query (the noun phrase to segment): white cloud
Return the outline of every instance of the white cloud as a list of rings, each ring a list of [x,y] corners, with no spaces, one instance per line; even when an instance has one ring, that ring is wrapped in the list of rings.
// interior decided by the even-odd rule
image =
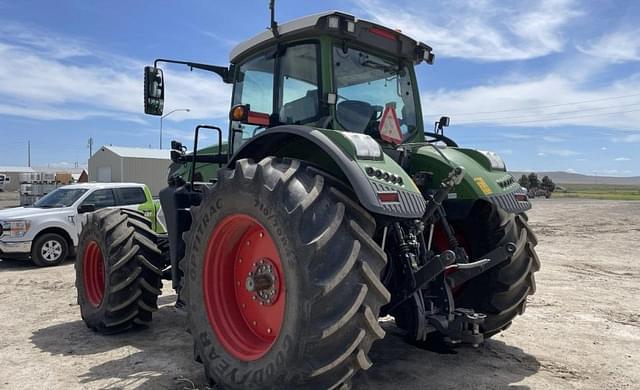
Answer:
[[[614,161],[631,161],[631,159],[630,158],[622,157],[617,157],[619,158],[615,158]]]
[[[456,90],[423,91],[422,96],[423,106],[429,108],[430,116],[451,115],[452,125],[464,125],[489,124],[501,126],[530,127],[589,126],[622,130],[636,130],[640,121],[640,104],[637,99],[640,94],[640,73],[597,87],[590,87],[558,72],[552,72],[546,75],[536,77],[522,76],[518,79],[511,78],[503,81]],[[558,141],[557,137],[547,137],[547,141]],[[585,103],[567,104],[572,102],[583,102]],[[510,137],[517,138],[518,134]]]
[[[18,116],[43,120],[80,120],[92,117],[102,117],[146,123],[143,113],[143,63],[133,58],[124,58],[102,53],[80,43],[46,35],[41,42],[32,37],[31,32],[13,25],[10,29],[4,28],[0,30],[0,101],[0,114]],[[212,118],[225,117],[229,108],[230,88],[217,78],[205,73],[178,71],[173,68],[164,72],[169,86],[166,92],[165,107],[167,111],[174,108],[191,108],[189,115],[173,115],[166,120],[178,121],[187,118]]]
[[[548,155],[551,155],[563,157],[567,157],[572,156],[579,155],[580,153],[570,149],[556,149],[544,148],[544,153]]]
[[[608,148],[604,146],[602,147],[601,148],[602,151],[606,151],[607,149]]]
[[[622,137],[618,137],[614,138],[615,143],[616,142],[629,143],[636,143],[640,142],[640,128],[638,128],[638,134],[630,134]]]
[[[604,59],[608,61],[615,62],[640,61],[640,28],[634,29],[625,29],[605,34],[595,41],[591,43],[586,47],[578,46],[578,49],[587,54]]]
[[[521,60],[539,57],[561,51],[565,43],[563,32],[574,18],[582,14],[573,0],[549,0],[500,3],[492,0],[478,1],[465,0],[452,2],[443,0],[434,2],[405,1],[400,4],[396,2],[383,2],[379,0],[353,0],[372,20],[392,28],[399,28],[405,33],[433,47],[437,56],[456,57],[485,61]]]
[[[578,172],[574,169],[572,168],[569,168],[565,169],[565,172],[572,173],[576,173]]]

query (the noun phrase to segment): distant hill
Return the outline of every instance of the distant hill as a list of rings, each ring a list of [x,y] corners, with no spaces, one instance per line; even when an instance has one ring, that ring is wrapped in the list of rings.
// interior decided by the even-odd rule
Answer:
[[[626,177],[622,177],[586,175],[559,171],[554,171],[552,172],[536,172],[540,179],[546,175],[550,177],[552,181],[558,184],[597,184],[620,185],[640,185],[640,176]],[[528,174],[531,172],[509,172],[518,180],[523,174]]]

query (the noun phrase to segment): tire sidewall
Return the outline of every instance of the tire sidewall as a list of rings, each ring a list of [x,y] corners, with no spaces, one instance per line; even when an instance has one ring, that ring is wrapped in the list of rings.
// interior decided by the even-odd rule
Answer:
[[[225,378],[225,383],[234,383],[236,388],[251,388],[276,387],[286,381],[290,383],[297,374],[288,368],[301,365],[291,363],[301,358],[304,344],[300,339],[308,308],[304,307],[301,298],[305,295],[300,289],[311,284],[307,281],[305,262],[310,256],[306,256],[297,231],[293,231],[291,217],[277,200],[278,194],[261,189],[252,190],[246,186],[239,188],[216,188],[213,193],[201,206],[200,220],[195,222],[191,228],[194,232],[191,241],[187,243],[188,263],[186,276],[189,301],[189,312],[191,328],[197,348],[207,371],[211,376]],[[260,222],[272,237],[280,256],[283,265],[286,299],[284,317],[280,335],[265,355],[258,359],[250,362],[243,362],[229,354],[220,342],[209,322],[204,304],[203,277],[204,260],[208,242],[216,225],[226,217],[234,214],[245,214]]]
[[[67,257],[69,253],[69,246],[67,242],[63,237],[58,234],[54,233],[47,233],[37,238],[39,239],[34,242],[34,246],[32,252],[32,258],[35,264],[42,267],[47,266],[53,266],[61,264]],[[53,261],[45,260],[41,255],[42,248],[44,244],[49,241],[56,241],[60,244],[62,248],[62,252],[59,258]]]

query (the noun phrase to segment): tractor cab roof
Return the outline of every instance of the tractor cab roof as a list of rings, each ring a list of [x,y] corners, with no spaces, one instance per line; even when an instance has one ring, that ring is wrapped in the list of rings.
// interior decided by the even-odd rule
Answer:
[[[373,47],[395,57],[417,63],[424,61],[431,64],[433,60],[432,48],[425,44],[415,40],[400,32],[356,17],[340,11],[327,11],[327,12],[311,15],[297,19],[278,25],[277,30],[277,38],[271,30],[265,31],[237,45],[230,53],[230,63],[237,63],[247,56],[273,45],[280,40],[287,40],[310,38],[327,35],[364,45]]]

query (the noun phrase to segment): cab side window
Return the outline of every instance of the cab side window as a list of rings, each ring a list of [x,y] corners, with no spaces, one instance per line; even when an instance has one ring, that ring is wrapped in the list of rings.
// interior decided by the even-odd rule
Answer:
[[[304,42],[281,48],[277,54],[272,50],[258,54],[239,65],[234,86],[233,105],[241,104],[250,106],[250,111],[261,115],[261,117],[272,124],[308,124],[319,119],[320,115],[320,106],[318,54],[319,47],[318,43]],[[231,123],[236,132],[234,139],[234,148],[238,147],[247,140],[265,130],[268,125],[254,125]]]
[[[113,190],[109,189],[100,189],[102,190],[97,190],[89,195],[83,202],[83,205],[93,204],[97,209],[108,207],[112,207],[116,205],[116,202]]]
[[[138,187],[133,187],[131,188],[119,188],[115,189],[118,199],[117,205],[120,206],[142,204],[146,202],[146,197],[143,189]]]

